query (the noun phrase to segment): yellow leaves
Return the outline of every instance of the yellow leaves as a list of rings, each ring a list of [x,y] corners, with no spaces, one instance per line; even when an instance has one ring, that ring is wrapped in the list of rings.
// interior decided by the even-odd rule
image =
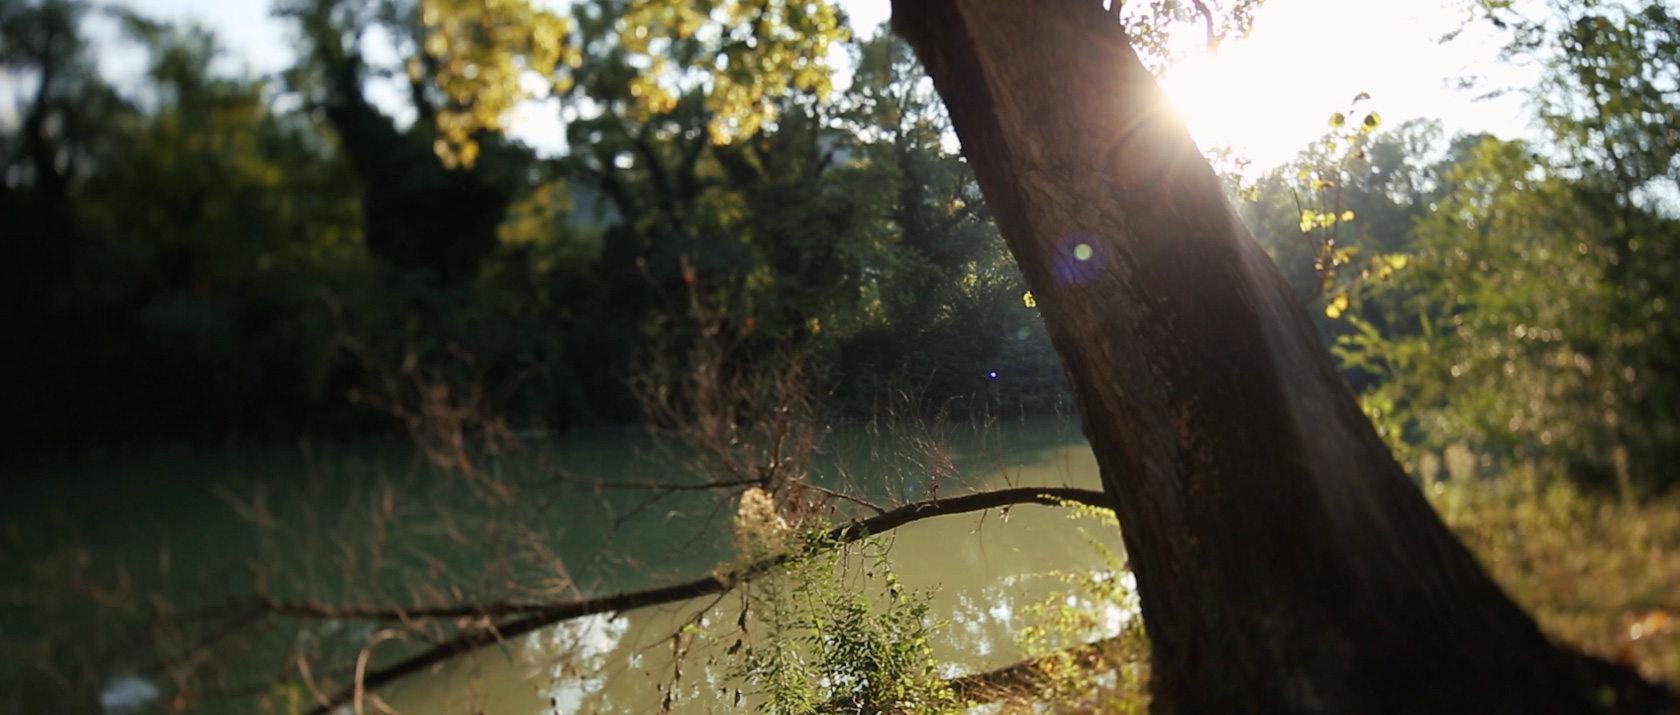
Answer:
[[[1409,256],[1397,253],[1378,256],[1373,260],[1370,266],[1362,272],[1362,277],[1385,280],[1393,275],[1397,271],[1404,269],[1409,263]]]
[[[1030,290],[1023,294],[1022,300],[1025,307],[1030,308],[1037,308],[1038,305],[1036,299]]]
[[[1321,248],[1320,255],[1315,259],[1314,269],[1324,275],[1326,282],[1325,287],[1329,288],[1333,284],[1335,269],[1350,264],[1359,251],[1358,247],[1337,247],[1333,242]]]
[[[649,71],[631,78],[629,85],[630,94],[640,103],[645,116],[669,112],[676,108],[678,97],[660,84],[657,78],[659,74],[667,70],[667,63],[662,59],[657,59],[651,63]]]
[[[1372,280],[1386,280],[1396,272],[1405,268],[1409,263],[1409,257],[1403,254],[1381,254],[1373,259],[1368,266],[1360,270],[1357,281],[1349,281],[1336,287],[1334,274],[1326,274],[1326,288],[1335,291],[1333,296],[1327,303],[1324,310],[1326,316],[1332,319],[1338,319],[1348,310],[1351,299],[1351,293],[1357,286],[1359,281]],[[1332,267],[1349,264],[1358,252],[1354,247],[1333,250],[1331,261]],[[1321,260],[1317,267],[1322,271],[1325,269]]]
[[[426,38],[424,45],[424,49],[426,53],[435,57],[440,57],[448,54],[450,47],[449,37],[440,32],[434,32]],[[435,16],[437,13],[428,13],[429,16]]]
[[[1372,111],[1365,114],[1360,120],[1357,133],[1362,135],[1372,133],[1381,126],[1382,121],[1380,113]],[[1334,112],[1329,119],[1328,125],[1331,129],[1341,130],[1347,127],[1349,116],[1342,112]],[[1368,99],[1369,95],[1365,93],[1356,98],[1356,104],[1363,99]]]
[[[633,57],[639,73],[629,81],[629,91],[643,117],[674,111],[679,97],[696,86],[707,86],[706,106],[715,116],[709,127],[714,142],[727,143],[755,134],[766,122],[775,121],[778,103],[794,90],[824,95],[831,90],[833,67],[829,61],[831,45],[849,38],[833,0],[630,0],[614,28],[618,46]],[[482,131],[497,131],[518,104],[543,91],[563,91],[571,86],[567,70],[583,65],[583,49],[572,42],[573,20],[547,10],[540,0],[421,0],[424,58],[411,58],[407,68],[410,78],[419,82],[429,70],[436,85],[451,101],[437,112],[438,154],[449,166],[471,166],[478,152],[473,136]],[[671,59],[674,42],[700,42],[702,47],[683,63]]]
[[[1339,223],[1346,223],[1354,221],[1357,216],[1353,210],[1345,210],[1339,213],[1318,211],[1311,209],[1303,209],[1300,215],[1299,230],[1303,233],[1309,233],[1316,229],[1328,229]]]
[[[1345,291],[1334,296],[1327,304],[1324,309],[1325,315],[1331,319],[1339,319],[1344,312],[1348,309],[1350,303],[1348,294]]]
[[[1301,212],[1300,228],[1301,232],[1307,233],[1320,228],[1328,229],[1338,223],[1341,219],[1335,212],[1322,212],[1304,208]]]
[[[1362,122],[1360,132],[1363,134],[1368,134],[1380,127],[1382,121],[1379,113],[1374,111],[1367,114]]]
[[[831,90],[832,67],[828,60],[830,46],[849,38],[836,6],[826,0],[635,0],[626,12],[620,28],[635,28],[622,40],[626,49],[658,63],[655,41],[696,37],[707,24],[717,28],[718,46],[703,63],[689,69],[708,73],[710,87],[705,104],[714,116],[708,128],[713,141],[723,145],[756,134],[765,122],[775,121],[777,103],[792,91],[806,91],[822,96]],[[676,85],[693,73],[681,71],[650,71],[643,73],[661,86],[660,92],[644,86],[638,99],[644,112],[655,113],[672,105],[664,98],[680,94]]]
[[[573,28],[570,19],[539,8],[529,0],[422,0],[421,19],[428,31],[422,47],[435,69],[434,83],[451,101],[437,113],[437,127],[440,137],[434,148],[447,166],[471,166],[478,156],[478,147],[472,137],[479,132],[500,130],[503,118],[531,94],[520,80],[530,74],[541,78],[552,87],[562,59],[569,59],[576,50],[568,51],[565,40]],[[411,78],[422,70],[418,57],[408,63]]]

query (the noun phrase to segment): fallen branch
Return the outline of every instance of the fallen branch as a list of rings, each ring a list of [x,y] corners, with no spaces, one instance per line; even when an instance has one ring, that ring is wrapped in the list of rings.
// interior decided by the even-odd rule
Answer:
[[[1049,667],[1070,657],[1080,668],[1093,669],[1108,663],[1114,663],[1113,652],[1121,646],[1122,636],[1089,643],[1077,644],[1050,655],[1023,660],[988,671],[952,678],[945,681],[958,703],[988,703],[1023,696],[1030,697],[1042,692],[1054,683]]]
[[[473,629],[391,666],[366,673],[357,684],[370,690],[502,640],[509,640],[561,622],[589,616],[675,603],[706,595],[720,594],[789,562],[794,554],[783,554],[756,562],[732,572],[658,588],[555,604],[468,604],[435,608],[395,609],[348,609],[309,603],[263,602],[262,607],[271,613],[296,617],[402,621],[415,618],[451,618],[474,617],[511,619],[490,629]],[[834,544],[847,544],[924,519],[1021,504],[1056,506],[1073,503],[1102,508],[1112,508],[1107,494],[1092,490],[1068,488],[1019,487],[907,504],[874,517],[835,527],[827,534]],[[353,689],[338,693],[310,712],[321,715],[353,698]]]

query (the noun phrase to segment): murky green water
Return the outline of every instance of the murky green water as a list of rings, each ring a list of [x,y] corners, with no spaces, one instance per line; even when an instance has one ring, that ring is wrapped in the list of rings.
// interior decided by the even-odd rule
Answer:
[[[262,530],[250,527],[257,492],[277,519],[291,518],[284,502],[326,504],[370,497],[366,484],[422,473],[428,468],[403,447],[240,453],[31,465],[69,475],[15,472],[7,484],[6,528],[38,540],[82,544],[101,562],[149,573],[213,572],[239,563],[263,546]],[[673,635],[696,623],[706,633],[732,633],[742,598],[728,596],[572,621],[503,644],[385,687],[379,694],[400,713],[534,715],[538,713],[657,712],[674,680],[674,712],[734,712],[740,707],[722,646],[699,636],[684,639],[681,679],[674,678]],[[949,676],[1001,666],[1024,657],[1017,638],[1028,606],[1068,591],[1049,571],[1104,568],[1092,538],[1118,551],[1119,534],[1090,519],[1073,520],[1067,510],[1028,505],[912,523],[877,543],[907,589],[931,594],[931,617],[945,623],[933,640],[933,656]],[[828,434],[814,479],[884,505],[1012,485],[1099,488],[1094,459],[1073,424],[1064,420],[911,429],[839,429]],[[660,495],[579,487],[556,488],[545,508],[549,534],[573,581],[589,596],[706,576],[734,556],[730,540],[730,505],[707,493]],[[500,466],[533,474],[562,468],[574,478],[669,480],[671,466],[647,458],[647,442],[628,433],[533,443]],[[444,560],[470,564],[479,556],[465,548]],[[227,581],[230,594],[241,588],[236,575]]]

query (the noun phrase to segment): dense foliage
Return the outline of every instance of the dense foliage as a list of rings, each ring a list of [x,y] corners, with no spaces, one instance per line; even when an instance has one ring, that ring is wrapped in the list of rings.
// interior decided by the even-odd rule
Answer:
[[[1617,4],[1558,2],[1544,18],[1524,19],[1496,2],[1488,18],[1511,33],[1506,53],[1541,59],[1547,79],[1531,96],[1551,142],[1527,143],[1482,136],[1444,137],[1438,125],[1415,121],[1384,132],[1360,115],[1333,115],[1328,137],[1256,184],[1246,210],[1250,225],[1295,282],[1303,299],[1323,304],[1319,328],[1363,398],[1367,412],[1415,472],[1455,447],[1470,451],[1483,474],[1502,473],[1524,464],[1594,486],[1636,494],[1666,488],[1680,478],[1674,466],[1680,444],[1680,373],[1675,362],[1676,240],[1680,238],[1680,171],[1671,119],[1680,102],[1672,66],[1657,60],[1680,33],[1675,16],[1661,3],[1636,11]]]
[[[481,427],[572,428],[642,419],[624,382],[652,349],[682,342],[681,300],[694,283],[744,337],[734,370],[791,353],[816,369],[833,415],[866,415],[894,393],[918,394],[930,409],[1058,410],[1064,403],[1060,370],[966,164],[952,151],[944,109],[908,51],[891,39],[854,39],[842,13],[826,4],[735,3],[695,8],[640,0],[600,0],[560,16],[523,1],[485,5],[427,0],[287,0],[276,7],[303,41],[296,66],[270,79],[213,72],[214,36],[70,0],[6,3],[0,61],[21,90],[17,120],[0,127],[5,223],[2,321],[11,336],[4,403],[26,444],[336,437],[382,432],[430,414],[476,415]],[[1672,484],[1680,427],[1673,332],[1677,78],[1666,64],[1680,27],[1668,5],[1558,2],[1532,18],[1499,3],[1473,4],[1484,20],[1508,31],[1507,56],[1537,61],[1547,73],[1532,98],[1550,141],[1529,146],[1488,137],[1448,137],[1428,121],[1388,129],[1358,104],[1333,116],[1327,138],[1247,189],[1246,218],[1308,300],[1322,302],[1320,326],[1379,425],[1410,462],[1464,442],[1490,470],[1532,461],[1596,484],[1651,490]],[[138,86],[115,87],[97,71],[88,24],[113,18],[149,63]],[[564,118],[566,150],[545,156],[503,133],[509,109],[542,97]],[[1221,20],[1220,34],[1247,29],[1247,12]],[[840,64],[813,49],[837,43],[851,56]]]
[[[8,351],[5,404],[24,444],[340,437],[392,429],[391,417],[451,410],[497,415],[513,425],[558,429],[638,420],[625,380],[650,347],[664,343],[686,282],[697,282],[751,336],[738,365],[793,350],[819,369],[839,414],[864,412],[893,389],[963,399],[965,410],[1008,403],[1049,410],[1061,401],[1060,372],[967,168],[947,146],[944,112],[907,50],[891,40],[849,40],[841,16],[783,17],[738,37],[699,32],[648,3],[599,2],[561,19],[527,5],[355,0],[295,0],[276,7],[304,40],[298,64],[277,78],[230,77],[210,69],[220,49],[210,34],[115,13],[127,37],[145,48],[150,70],[139,87],[115,88],[97,72],[87,24],[101,15],[79,0],[6,3],[4,69],[32,86],[20,122],[4,126],[4,325],[19,349]],[[547,157],[499,132],[504,111],[533,93],[502,79],[546,72],[558,79],[538,92],[558,101],[569,149]],[[788,84],[728,85],[773,74],[712,69],[717,51],[750,63],[796,61],[786,43],[843,41],[853,69],[849,88],[833,90],[829,66],[790,66]],[[673,25],[682,41],[655,47],[621,20],[632,15]],[[374,63],[374,35],[397,55]],[[648,56],[666,69],[649,80]]]

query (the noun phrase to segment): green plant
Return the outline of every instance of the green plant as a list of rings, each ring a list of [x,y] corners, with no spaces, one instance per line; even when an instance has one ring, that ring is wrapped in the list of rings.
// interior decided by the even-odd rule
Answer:
[[[1077,572],[1055,571],[1046,575],[1068,585],[1068,591],[1027,607],[1023,612],[1035,624],[1022,629],[1019,638],[1036,671],[1028,681],[1030,688],[1018,695],[1016,704],[1029,707],[1031,712],[1140,714],[1148,711],[1149,643],[1143,627],[1135,580],[1123,555],[1086,533],[1087,541],[1103,560],[1103,569]],[[1064,502],[1073,519],[1095,519],[1106,529],[1118,528],[1117,519],[1111,510]]]
[[[943,625],[929,618],[929,594],[905,590],[886,559],[887,542],[875,538],[841,547],[822,531],[812,531],[791,540],[792,556],[781,575],[756,581],[747,590],[738,640],[725,651],[735,658],[730,676],[746,683],[759,711],[776,715],[795,715],[809,713],[914,714],[946,712],[957,705],[930,654],[929,639]]]

